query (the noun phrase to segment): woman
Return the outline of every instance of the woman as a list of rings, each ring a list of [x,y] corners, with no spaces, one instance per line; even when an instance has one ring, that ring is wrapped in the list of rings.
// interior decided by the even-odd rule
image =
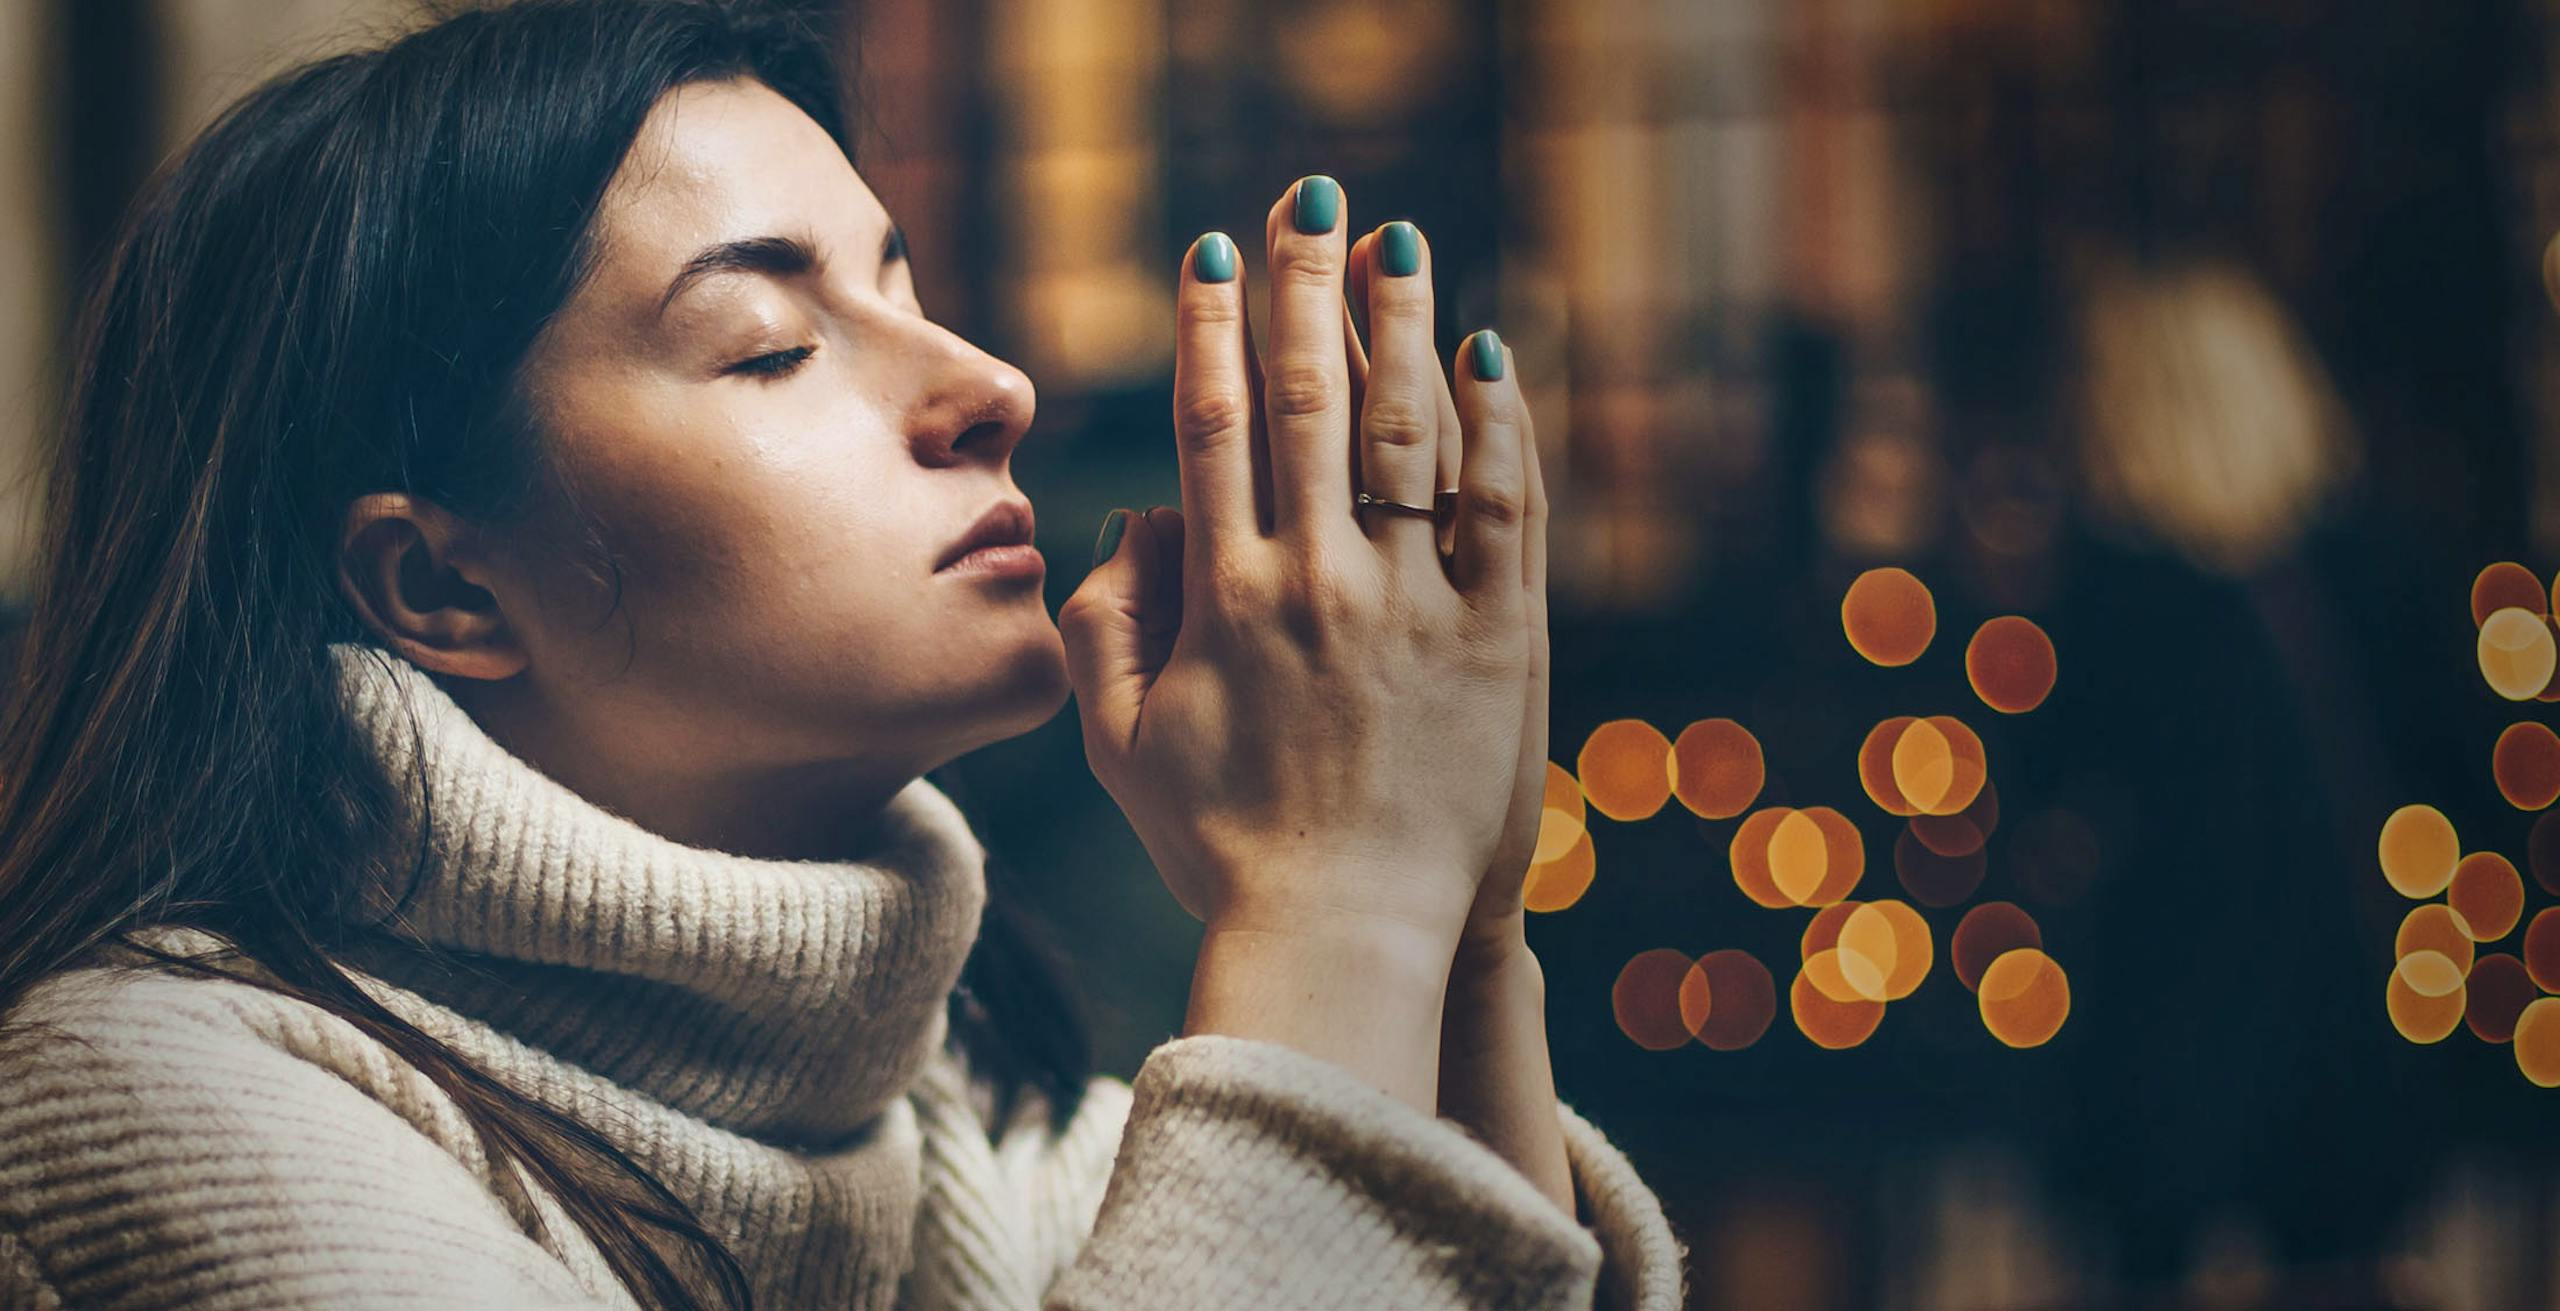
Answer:
[[[897,232],[852,165],[824,51],[781,21],[679,0],[542,0],[455,16],[386,48],[299,69],[231,108],[139,202],[83,314],[77,379],[51,486],[47,552],[0,774],[0,1302],[12,1306],[1673,1306],[1680,1254],[1651,1196],[1605,1140],[1555,1102],[1519,897],[1545,757],[1542,490],[1507,351],[1473,338],[1453,389],[1435,357],[1420,239],[1407,228],[1349,245],[1338,187],[1305,179],[1276,206],[1268,356],[1247,342],[1234,244],[1205,237],[1182,276],[1177,431],[1185,510],[1112,516],[1098,564],[1052,624],[1008,462],[1032,415],[1031,385],[918,311]],[[984,848],[928,770],[1051,718],[1073,686],[1092,764],[1205,934],[1184,1035],[1155,1050],[1131,1085],[1090,1078],[1002,921],[981,941]],[[1362,489],[1407,504],[1457,486],[1445,559],[1435,518],[1353,502],[1354,441]],[[1344,332],[1344,283],[1367,302],[1374,362]]]

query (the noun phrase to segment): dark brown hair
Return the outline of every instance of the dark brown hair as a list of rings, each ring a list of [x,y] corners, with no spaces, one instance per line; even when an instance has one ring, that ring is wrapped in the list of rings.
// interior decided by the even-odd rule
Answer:
[[[744,1270],[680,1199],[594,1129],[516,1092],[374,1002],[331,958],[362,884],[415,880],[429,849],[400,841],[403,792],[425,781],[389,778],[338,700],[327,644],[373,641],[336,590],[336,534],[349,501],[370,491],[402,490],[489,525],[523,515],[549,475],[516,376],[529,346],[592,266],[591,217],[648,112],[667,91],[690,81],[751,76],[795,102],[847,149],[838,66],[821,35],[786,11],[717,0],[522,0],[502,7],[462,9],[379,49],[327,58],[281,75],[238,101],[152,179],[128,213],[79,309],[63,421],[50,440],[36,599],[25,625],[0,740],[0,1015],[49,973],[150,925],[205,929],[264,973],[263,985],[342,1016],[429,1075],[482,1136],[501,1187],[514,1188],[513,1163],[555,1196],[646,1306],[746,1305]],[[1071,1008],[1006,908],[996,905],[970,963],[954,1037],[1011,1092],[1037,1085],[1063,1123],[1091,1062]],[[217,968],[152,952],[166,968]]]

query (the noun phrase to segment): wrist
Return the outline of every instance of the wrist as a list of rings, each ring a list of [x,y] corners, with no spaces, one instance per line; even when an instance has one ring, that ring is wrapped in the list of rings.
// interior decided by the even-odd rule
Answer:
[[[1331,1061],[1428,1114],[1437,1103],[1436,1049],[1455,941],[1454,931],[1436,931],[1385,916],[1306,911],[1286,916],[1237,913],[1213,919],[1202,939],[1185,1026],[1188,1034],[1214,1033],[1273,1042]]]

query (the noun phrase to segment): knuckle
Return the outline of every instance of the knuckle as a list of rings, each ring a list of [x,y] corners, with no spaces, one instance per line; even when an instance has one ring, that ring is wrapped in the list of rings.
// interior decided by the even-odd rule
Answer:
[[[1230,387],[1206,387],[1177,397],[1174,418],[1176,432],[1194,449],[1216,448],[1246,427],[1249,407],[1244,397]]]
[[[1345,270],[1345,257],[1332,241],[1318,238],[1283,239],[1275,255],[1274,278],[1281,283],[1294,285],[1316,283],[1330,286],[1339,282]]]
[[[1438,409],[1405,389],[1386,390],[1373,389],[1366,398],[1363,417],[1363,434],[1374,444],[1397,447],[1414,447],[1428,443],[1437,435]]]
[[[1265,394],[1272,415],[1277,418],[1308,418],[1332,413],[1347,400],[1348,382],[1340,371],[1314,359],[1283,361],[1266,377]]]
[[[1204,328],[1228,327],[1242,322],[1244,317],[1242,298],[1223,289],[1195,285],[1179,300],[1178,315],[1181,323]]]
[[[1526,505],[1517,488],[1500,484],[1480,484],[1470,488],[1466,496],[1467,512],[1479,520],[1493,527],[1507,529],[1519,528],[1525,521]]]

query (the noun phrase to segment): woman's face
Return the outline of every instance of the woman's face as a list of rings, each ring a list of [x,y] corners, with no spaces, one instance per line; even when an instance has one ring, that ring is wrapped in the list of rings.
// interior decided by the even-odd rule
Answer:
[[[598,267],[533,348],[524,378],[556,469],[584,516],[551,502],[534,520],[546,548],[509,554],[515,596],[501,598],[553,737],[565,730],[638,766],[752,774],[855,759],[910,776],[968,750],[1044,723],[1067,697],[1061,639],[1044,605],[1039,571],[942,567],[956,542],[993,506],[1023,500],[1008,466],[1035,408],[1029,379],[923,316],[892,220],[829,135],[789,101],[758,81],[686,84],[660,101],[609,189],[597,219]],[[621,568],[618,614],[601,623],[616,593],[561,551],[588,520]]]

